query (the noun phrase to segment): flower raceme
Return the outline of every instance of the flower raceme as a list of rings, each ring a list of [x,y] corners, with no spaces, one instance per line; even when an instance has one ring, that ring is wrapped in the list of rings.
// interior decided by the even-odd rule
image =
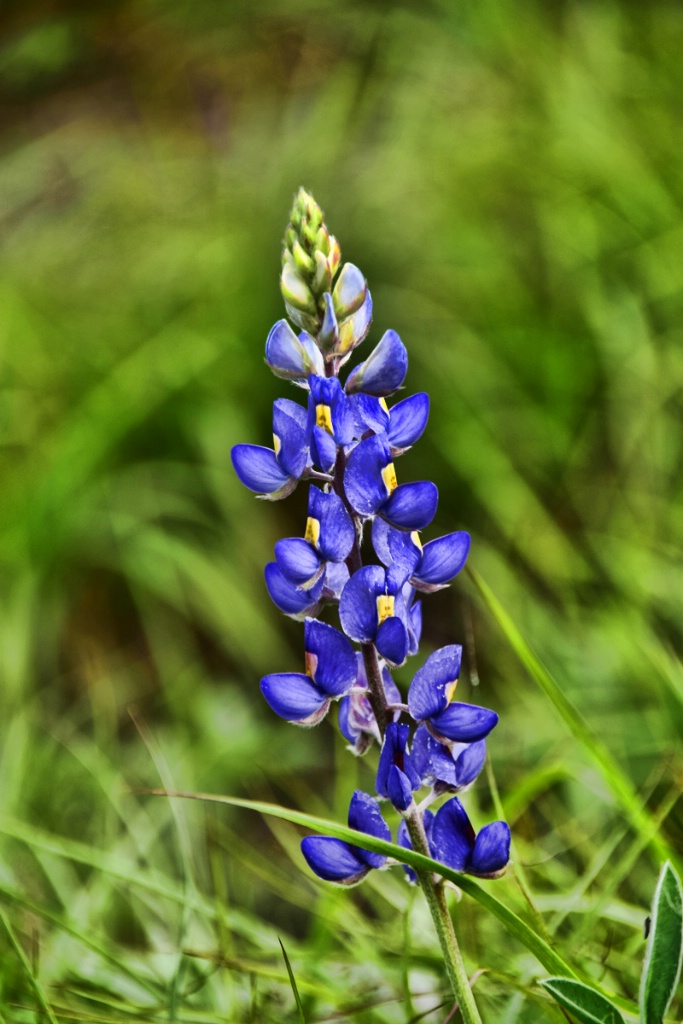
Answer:
[[[454,869],[490,879],[503,872],[509,857],[510,834],[506,823],[496,821],[476,834],[458,797],[473,785],[486,759],[486,740],[499,719],[490,709],[455,700],[463,649],[454,643],[433,652],[414,676],[404,699],[390,673],[418,652],[422,628],[420,593],[429,594],[449,585],[466,564],[471,538],[464,529],[425,541],[420,534],[430,526],[438,506],[438,490],[432,481],[399,482],[395,461],[419,440],[428,424],[429,398],[424,392],[393,400],[408,375],[408,352],[397,332],[388,329],[370,354],[341,381],[339,373],[369,332],[373,307],[366,281],[357,266],[341,263],[340,250],[312,196],[300,190],[285,235],[281,288],[289,321],[278,320],[266,338],[265,361],[276,376],[302,389],[305,406],[289,399],[276,399],[273,410],[273,448],[241,443],[232,448],[232,463],[241,482],[258,496],[273,501],[289,496],[301,481],[309,482],[307,517],[302,536],[285,538],[275,543],[275,560],[264,568],[270,598],[283,613],[304,622],[304,671],[270,673],[260,681],[264,698],[276,715],[297,726],[316,726],[338,702],[338,725],[352,752],[363,756],[377,743],[376,798],[361,791],[354,793],[349,810],[349,827],[378,838],[392,838],[377,800],[387,800],[402,817],[398,842],[410,847],[407,822],[419,815],[432,857]],[[302,853],[313,872],[326,881],[347,885],[361,881],[371,869],[387,867],[387,859],[331,837],[312,836],[302,840]],[[363,564],[361,542],[368,526],[378,564]],[[445,794],[451,795],[435,814],[422,808]],[[336,609],[340,629],[319,617]],[[420,790],[428,791],[423,803],[415,803]]]

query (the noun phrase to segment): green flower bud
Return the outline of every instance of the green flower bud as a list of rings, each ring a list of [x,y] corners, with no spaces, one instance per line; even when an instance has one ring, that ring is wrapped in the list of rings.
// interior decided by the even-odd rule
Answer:
[[[298,310],[312,314],[316,314],[316,302],[310,289],[297,273],[295,267],[288,260],[284,265],[280,282],[281,292],[286,303]]]

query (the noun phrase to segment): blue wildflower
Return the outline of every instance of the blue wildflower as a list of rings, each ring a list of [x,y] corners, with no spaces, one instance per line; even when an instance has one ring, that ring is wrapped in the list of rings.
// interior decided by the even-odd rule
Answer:
[[[423,783],[432,784],[439,793],[448,791],[456,793],[466,791],[474,782],[482,770],[486,756],[486,740],[481,740],[470,743],[441,743],[433,737],[425,725],[420,725],[415,732],[411,746],[411,756],[413,764]]]
[[[509,827],[504,821],[496,821],[484,827],[476,834],[464,809],[457,797],[453,797],[442,806],[435,816],[431,831],[430,846],[434,859],[458,871],[486,878],[494,878],[503,874],[509,860],[511,836]]]
[[[324,880],[347,886],[357,884],[373,869],[381,868],[386,862],[386,856],[370,852],[338,839],[322,836],[313,836],[302,839],[301,850],[310,868]],[[386,841],[391,841],[391,831],[382,816],[378,802],[368,794],[357,790],[351,799],[348,818],[349,828]]]
[[[308,380],[310,390],[307,419],[307,428],[313,463],[318,466],[325,472],[329,472],[334,466],[338,446],[348,445],[353,439],[354,431],[354,416],[348,400],[337,377],[326,378],[312,375]]]
[[[321,351],[313,338],[306,332],[296,335],[285,319],[277,322],[271,330],[266,341],[265,354],[266,362],[276,376],[303,385],[311,374],[325,375],[324,361]]]
[[[326,493],[312,485],[309,490],[308,516],[304,538],[288,538],[277,542],[275,546],[276,560],[282,574],[288,581],[299,587],[308,588],[316,582],[324,571],[327,562],[341,563],[348,557],[355,540],[355,530],[352,520],[341,499],[334,492]]]
[[[277,673],[268,675],[261,680],[261,691],[272,709],[281,717],[296,724],[307,727],[317,725],[326,715],[332,701],[346,695],[355,683],[356,675],[356,654],[348,640],[339,630],[315,619],[307,618],[304,627],[304,638],[306,673]]]
[[[284,498],[292,492],[308,466],[309,454],[306,430],[307,418],[305,410],[294,402],[286,399],[279,399],[274,402],[273,413],[273,430],[274,450],[261,446],[249,444],[239,444],[234,446],[231,453],[234,468],[241,482],[260,496],[272,500]]]
[[[391,568],[387,570],[371,564],[360,569],[351,576],[342,593],[339,608],[340,621],[344,631],[352,640],[362,643],[373,643],[383,658],[392,665],[401,665],[408,655],[410,645],[409,624],[402,590],[404,579]]]
[[[408,705],[411,715],[416,721],[425,723],[432,734],[438,741],[469,743],[484,739],[497,724],[498,717],[495,712],[471,704],[452,702],[460,671],[462,649],[460,645],[450,645],[433,652],[414,677],[408,693]]]
[[[401,387],[407,373],[408,361],[407,351],[398,334],[392,330],[387,330],[368,358],[352,370],[346,382],[345,389],[348,395],[358,391],[378,397],[385,397],[392,394]]]
[[[372,528],[372,541],[376,553],[385,566],[397,563],[409,570],[409,581],[417,589],[425,593],[430,593],[446,587],[465,565],[470,547],[470,535],[465,531],[458,531],[430,541],[423,545],[418,533],[395,530],[381,519],[375,519]]]
[[[421,787],[421,779],[414,767],[407,749],[410,727],[406,725],[390,722],[386,728],[377,771],[376,786],[379,795],[390,799],[396,809],[402,812],[407,810],[413,800],[412,793]]]
[[[306,616],[314,616],[319,610],[324,594],[326,575],[319,577],[313,585],[307,589],[298,586],[287,579],[276,562],[266,564],[264,571],[264,576],[269,595],[276,606],[285,614],[295,619],[302,619]]]
[[[389,445],[385,435],[374,435],[361,441],[350,453],[345,471],[344,484],[348,500],[355,512],[362,516],[379,516],[398,529],[411,531],[423,529],[433,520],[438,502],[438,492],[435,485],[428,481],[409,483],[398,485]]]

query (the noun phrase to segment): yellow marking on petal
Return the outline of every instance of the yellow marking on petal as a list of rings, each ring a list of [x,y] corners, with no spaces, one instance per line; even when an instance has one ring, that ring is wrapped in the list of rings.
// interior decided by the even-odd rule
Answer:
[[[386,401],[384,397],[380,397],[379,399],[379,403],[382,408],[383,408],[385,412],[389,413],[389,409]]]
[[[330,406],[323,404],[318,404],[316,407],[316,425],[326,430],[329,434],[333,434],[331,411]]]
[[[304,539],[313,545],[313,547],[317,548],[320,532],[320,521],[313,517],[308,517],[307,519]]]
[[[384,468],[381,474],[389,496],[392,492],[398,486],[395,468],[393,462],[389,462]]]
[[[318,658],[316,654],[309,652],[305,652],[305,673],[312,679],[314,679],[314,675],[317,668]]]
[[[422,552],[423,551],[423,547],[418,531],[411,531],[410,537],[412,541],[418,549]]]
[[[378,616],[378,624],[381,625],[388,617],[392,617],[395,613],[394,610],[395,598],[391,595],[379,595],[376,600]]]
[[[279,454],[281,449],[281,441],[278,435],[277,436],[274,432],[273,437],[274,452],[275,450],[276,458]]]
[[[446,684],[444,692],[448,703],[449,705],[453,699],[458,681],[458,677],[456,679]]]

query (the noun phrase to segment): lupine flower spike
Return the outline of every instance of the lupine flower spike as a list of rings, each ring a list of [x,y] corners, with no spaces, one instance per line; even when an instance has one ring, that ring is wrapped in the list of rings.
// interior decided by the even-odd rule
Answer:
[[[462,648],[454,643],[433,652],[414,676],[404,699],[390,673],[418,652],[423,618],[416,592],[428,594],[449,585],[466,564],[471,538],[464,529],[425,541],[422,536],[436,514],[439,492],[432,481],[400,481],[394,461],[419,440],[428,422],[429,398],[423,392],[392,401],[408,373],[408,352],[397,332],[387,329],[367,357],[350,370],[344,383],[338,375],[370,330],[373,307],[366,280],[357,266],[341,263],[340,249],[313,197],[302,189],[296,196],[285,236],[280,284],[288,318],[276,322],[265,342],[265,362],[276,376],[303,389],[307,407],[284,397],[273,404],[273,448],[238,443],[231,452],[238,479],[260,497],[278,501],[291,493],[301,481],[309,481],[307,517],[301,536],[281,539],[264,574],[269,595],[281,612],[304,621],[304,671],[275,672],[261,680],[262,693],[273,711],[292,724],[315,727],[339,701],[338,725],[352,752],[363,756],[377,743],[379,754],[374,780],[377,798],[357,790],[349,808],[349,828],[386,841],[392,839],[378,801],[384,800],[402,816],[396,839],[403,848],[413,848],[458,872],[491,879],[503,873],[509,860],[510,832],[505,822],[493,822],[476,833],[458,796],[474,785],[486,758],[486,740],[499,719],[494,711],[454,699],[461,668]],[[313,835],[301,841],[304,858],[319,879],[343,885],[357,884],[372,870],[391,866],[387,858],[334,838]],[[441,938],[449,977],[467,1023],[480,1021],[461,963],[458,967],[452,924],[430,874],[406,867],[407,878],[422,885]],[[362,564],[361,541],[367,531],[379,564]],[[426,806],[447,794],[448,798],[435,813]],[[342,630],[318,617],[324,614],[339,622]]]

